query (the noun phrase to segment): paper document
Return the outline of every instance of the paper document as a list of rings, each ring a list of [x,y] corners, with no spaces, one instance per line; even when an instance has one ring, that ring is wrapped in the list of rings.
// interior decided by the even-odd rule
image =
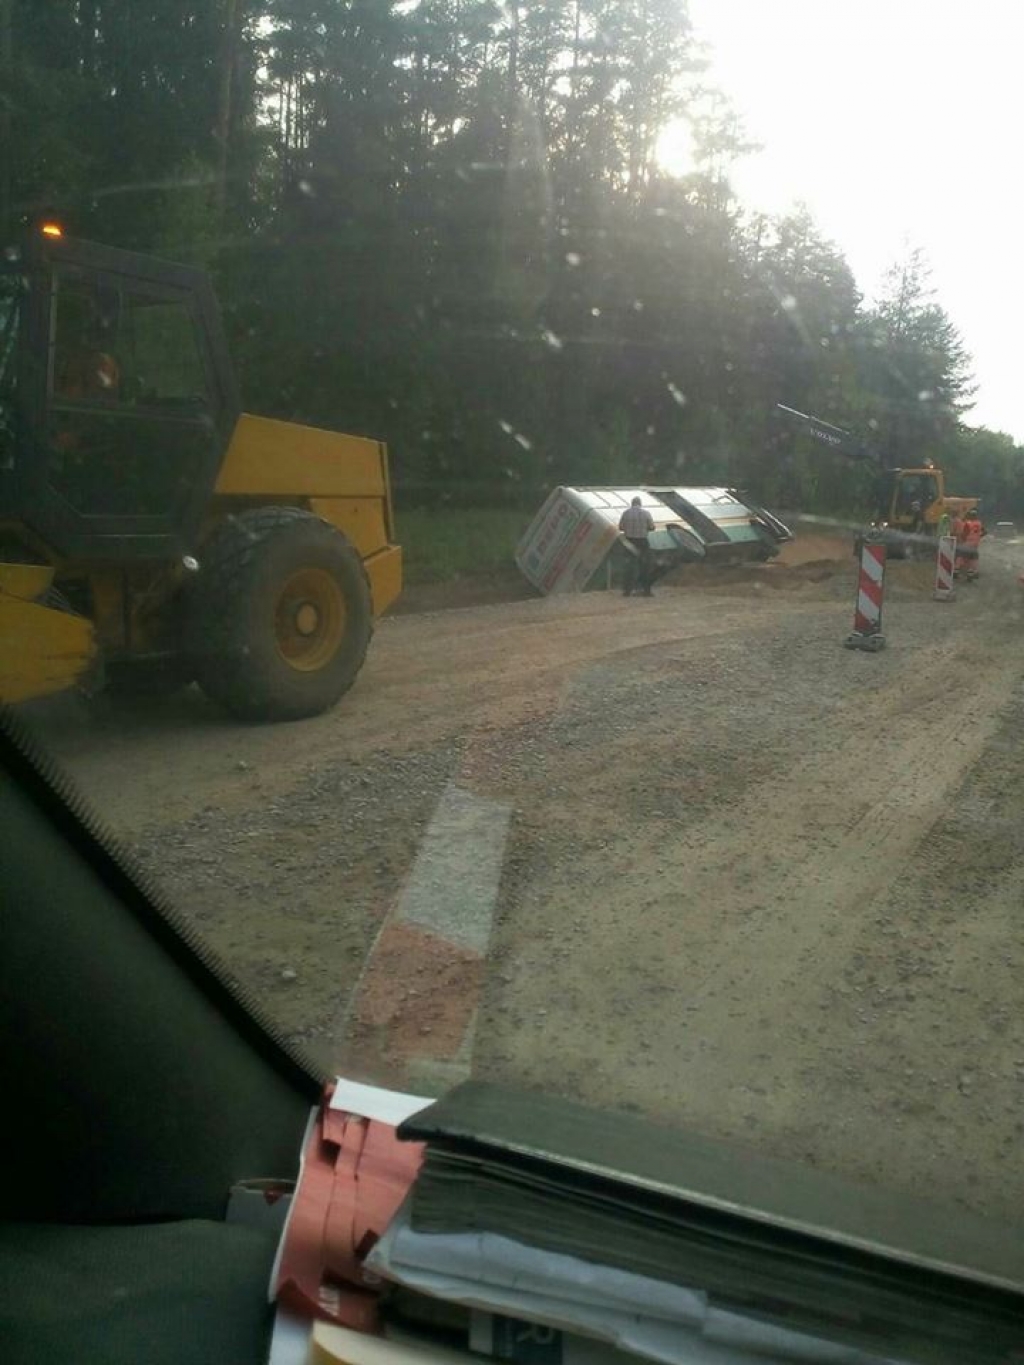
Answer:
[[[305,1365],[466,1365],[473,1358],[466,1353],[413,1340],[407,1337],[382,1337],[356,1332],[340,1326],[319,1322],[314,1325]]]
[[[330,1103],[331,1108],[388,1124],[395,1127],[434,1102],[432,1099],[365,1084],[338,1076]]]
[[[713,1308],[704,1293],[525,1245],[490,1233],[420,1234],[409,1228],[407,1200],[365,1263],[369,1269],[420,1292],[487,1312],[502,1314],[597,1338],[624,1351],[668,1365],[747,1365],[770,1358],[811,1365],[900,1365],[895,1361]]]

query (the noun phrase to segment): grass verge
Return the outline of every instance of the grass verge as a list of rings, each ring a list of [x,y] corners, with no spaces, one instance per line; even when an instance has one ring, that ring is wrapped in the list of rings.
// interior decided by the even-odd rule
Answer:
[[[514,571],[513,554],[516,543],[530,520],[530,513],[504,508],[471,508],[467,509],[415,509],[396,513],[397,540],[403,549],[404,578],[407,585],[437,583],[507,570]]]

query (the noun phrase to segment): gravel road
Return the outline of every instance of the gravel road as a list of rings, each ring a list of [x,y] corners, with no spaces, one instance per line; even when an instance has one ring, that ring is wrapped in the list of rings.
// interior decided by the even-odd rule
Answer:
[[[1015,576],[1024,546],[987,546],[986,576],[947,605],[931,602],[927,566],[891,565],[883,653],[873,657],[842,649],[852,610],[852,565],[838,543],[820,535],[780,564],[669,586],[649,602],[596,594],[406,615],[382,622],[357,687],[329,717],[262,730],[232,725],[192,692],[156,711],[88,714],[74,705],[39,707],[35,722],[97,809],[285,1027],[332,1064],[429,1089],[469,1063],[477,1073],[648,1113],[824,1166],[994,1213],[1024,1196],[1024,1170],[1015,1158],[1024,1131],[1023,838],[1021,823],[1024,612]],[[451,791],[505,813],[482,964],[419,952],[388,959],[389,1015],[359,1013],[359,987],[418,876],[417,852]],[[465,835],[450,903],[473,900],[474,835]],[[470,1025],[442,1049],[444,1009],[462,981]]]

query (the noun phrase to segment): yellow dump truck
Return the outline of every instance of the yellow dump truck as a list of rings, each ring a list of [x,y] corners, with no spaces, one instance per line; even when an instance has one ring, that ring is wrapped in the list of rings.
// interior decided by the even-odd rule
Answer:
[[[296,719],[325,711],[348,689],[361,667],[376,618],[393,602],[401,588],[401,553],[394,536],[386,447],[372,440],[241,413],[215,296],[207,276],[195,269],[67,237],[56,224],[40,224],[0,260],[0,702],[15,703],[80,685],[136,691],[167,690],[193,681],[233,714],[248,720]]]

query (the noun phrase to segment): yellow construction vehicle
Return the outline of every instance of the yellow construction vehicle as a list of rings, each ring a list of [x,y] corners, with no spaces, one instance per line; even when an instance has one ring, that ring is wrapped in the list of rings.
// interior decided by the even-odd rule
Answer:
[[[779,403],[776,407],[790,418],[802,421],[812,437],[849,459],[876,465],[877,473],[870,529],[874,539],[883,539],[891,557],[911,557],[918,552],[935,554],[935,537],[946,532],[951,518],[957,513],[962,514],[978,505],[978,498],[946,495],[944,472],[929,462],[919,467],[890,469],[870,444],[847,430]],[[855,549],[859,549],[862,532],[856,538]]]
[[[372,440],[241,413],[212,285],[202,271],[67,237],[57,224],[37,224],[0,259],[0,702],[14,703],[81,685],[147,691],[197,682],[210,697],[244,720],[296,719],[325,711],[350,687],[363,662],[374,622],[401,591],[401,556],[394,533],[386,447]]]

